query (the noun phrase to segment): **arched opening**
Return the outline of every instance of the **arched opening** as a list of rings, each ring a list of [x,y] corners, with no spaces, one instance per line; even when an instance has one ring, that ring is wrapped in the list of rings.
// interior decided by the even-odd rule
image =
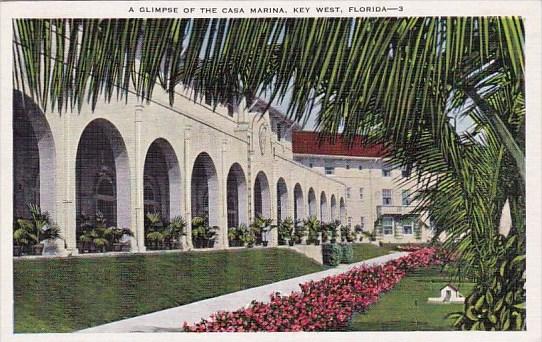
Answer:
[[[336,204],[336,198],[334,194],[331,197],[330,201],[331,211],[331,221],[335,221],[338,220]]]
[[[315,216],[316,218],[317,214],[317,209],[316,205],[317,205],[315,193],[313,189],[314,188],[310,188],[308,194],[308,199],[309,215],[310,217]]]
[[[304,212],[304,205],[303,192],[301,187],[299,183],[296,183],[295,187],[294,188],[294,222],[296,222],[304,217],[305,213]]]
[[[270,193],[269,184],[266,175],[261,170],[257,175],[254,186],[254,217],[271,218]]]
[[[23,98],[22,94],[14,91],[13,105],[13,218],[30,218],[30,213],[27,207],[27,202],[39,205],[43,211],[48,211],[52,218],[56,220],[56,150],[52,132],[44,114],[28,97]]]
[[[205,219],[209,226],[217,226],[219,218],[219,204],[218,183],[216,169],[210,156],[206,153],[202,151],[195,160],[192,172],[191,185],[192,218],[197,217],[201,217]]]
[[[173,217],[181,215],[181,184],[180,169],[177,157],[171,145],[165,139],[159,138],[154,141],[150,146],[146,155],[144,169],[144,213],[159,213],[162,221],[167,222]]]
[[[237,227],[241,224],[248,224],[247,213],[247,188],[245,175],[241,167],[238,163],[234,163],[229,170],[227,180],[227,214],[228,228]]]
[[[327,198],[325,192],[322,192],[320,198],[320,221],[323,222],[328,222],[329,220],[328,206],[327,202]]]
[[[344,198],[341,197],[340,200],[340,220],[341,224],[346,224],[346,208]]]
[[[118,130],[109,121],[102,119],[96,119],[88,124],[81,136],[78,146],[76,165],[76,201],[78,228],[83,224],[96,221],[97,216],[101,215],[105,221],[104,224],[108,226],[115,226],[123,228],[131,228],[130,172],[128,156],[124,142]]]
[[[288,207],[288,193],[286,183],[283,178],[279,178],[278,182],[277,183],[277,222],[280,222],[287,217]]]

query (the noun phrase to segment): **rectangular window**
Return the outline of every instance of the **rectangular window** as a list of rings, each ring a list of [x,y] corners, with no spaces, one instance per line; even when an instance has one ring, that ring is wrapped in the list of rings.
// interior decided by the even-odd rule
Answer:
[[[359,197],[361,201],[363,198],[363,192],[364,188],[359,188]]]
[[[409,206],[411,203],[410,194],[409,190],[402,190],[402,205],[405,206]]]
[[[412,220],[411,222],[405,223],[404,223],[402,227],[403,233],[403,234],[407,235],[411,235],[413,232],[413,227]]]
[[[325,174],[328,175],[334,174],[334,166],[325,166]]]
[[[364,218],[362,215],[360,218],[360,223],[361,229],[364,229]]]
[[[349,187],[347,187],[346,192],[346,197],[349,198],[351,197],[351,188]]]
[[[383,234],[386,235],[392,235],[393,233],[393,217],[383,217],[382,220]]]
[[[382,198],[383,202],[382,202],[384,206],[388,206],[392,205],[392,190],[390,189],[383,189],[382,192]]]
[[[280,141],[281,141],[282,135],[282,128],[280,123],[277,123],[277,140]]]
[[[347,220],[348,226],[351,226],[352,222],[352,217],[348,217]]]
[[[387,168],[383,168],[382,171],[382,176],[385,177],[390,177],[391,175],[391,170]]]

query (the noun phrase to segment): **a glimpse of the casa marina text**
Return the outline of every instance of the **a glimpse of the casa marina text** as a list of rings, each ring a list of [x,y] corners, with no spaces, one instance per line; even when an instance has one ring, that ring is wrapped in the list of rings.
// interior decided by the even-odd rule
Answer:
[[[266,15],[270,14],[283,15],[287,14],[302,15],[350,14],[352,15],[367,14],[390,14],[402,12],[406,9],[401,5],[377,6],[372,6],[364,5],[362,6],[338,6],[284,7],[230,7],[226,6],[222,7],[168,7],[146,6],[129,6],[128,13],[164,14],[167,15],[176,14],[183,15],[211,15],[215,14],[240,15]]]

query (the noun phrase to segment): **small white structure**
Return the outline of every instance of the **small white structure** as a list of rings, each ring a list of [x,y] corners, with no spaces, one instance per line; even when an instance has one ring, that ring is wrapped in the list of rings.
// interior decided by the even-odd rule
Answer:
[[[428,302],[433,303],[439,304],[458,303],[464,303],[465,298],[459,291],[456,287],[450,284],[448,284],[440,289],[440,297],[436,297],[428,298]]]

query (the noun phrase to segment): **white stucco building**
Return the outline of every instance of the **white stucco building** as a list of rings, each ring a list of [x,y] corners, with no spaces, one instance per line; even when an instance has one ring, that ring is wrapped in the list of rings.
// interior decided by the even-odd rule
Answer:
[[[150,103],[142,103],[130,95],[126,101],[107,101],[99,99],[94,111],[86,104],[80,112],[41,111],[29,97],[19,92],[14,92],[13,132],[14,152],[14,218],[28,216],[25,203],[36,203],[49,212],[53,220],[61,227],[68,251],[76,255],[78,234],[84,217],[93,218],[99,210],[104,215],[108,224],[131,229],[134,234],[131,248],[134,252],[146,250],[144,223],[145,212],[158,211],[165,221],[181,214],[188,223],[193,216],[207,215],[210,224],[220,227],[215,248],[224,248],[228,246],[227,227],[250,223],[257,214],[272,219],[276,222],[288,216],[298,220],[313,215],[324,221],[340,220],[344,224],[361,225],[370,232],[376,219],[383,218],[378,237],[387,241],[421,241],[422,237],[415,237],[415,219],[410,228],[403,222],[411,206],[401,203],[401,192],[393,186],[393,177],[400,175],[401,170],[391,170],[391,176],[383,175],[382,160],[379,156],[320,154],[318,145],[310,143],[303,148],[311,153],[299,152],[299,142],[291,143],[296,134],[314,134],[294,132],[300,128],[273,108],[261,115],[265,102],[259,101],[248,110],[241,106],[220,106],[214,110],[210,106],[192,101],[189,94],[179,91],[172,107],[166,93],[156,89]],[[392,202],[382,203],[388,193],[391,189]],[[276,244],[277,238],[275,229],[271,243]],[[392,218],[390,235],[388,217]],[[398,218],[403,220],[399,229]]]
[[[181,214],[188,222],[195,215],[208,215],[209,224],[220,227],[216,248],[227,247],[227,227],[250,222],[257,214],[276,220],[287,217],[304,218],[310,213],[320,217],[320,209],[331,219],[346,217],[345,184],[293,161],[291,133],[297,126],[272,109],[262,116],[263,102],[258,102],[249,111],[219,106],[214,112],[208,105],[193,102],[187,94],[178,94],[174,105],[170,106],[167,94],[156,91],[150,104],[142,104],[132,96],[127,102],[99,100],[94,112],[89,106],[84,106],[80,113],[41,112],[28,96],[14,91],[14,210],[14,218],[28,216],[25,203],[38,203],[61,228],[69,251],[75,254],[79,226],[83,215],[93,218],[98,210],[103,213],[109,225],[129,228],[134,232],[133,251],[145,251],[144,214],[150,210],[160,212],[164,221]],[[321,208],[309,200],[316,193],[334,199],[334,204]]]
[[[313,132],[298,131],[293,134],[294,160],[323,174],[327,177],[345,184],[345,198],[347,210],[346,224],[371,232],[375,231],[377,239],[384,242],[405,243],[427,241],[432,236],[425,219],[412,213],[415,205],[412,200],[412,195],[417,185],[408,179],[407,171],[399,169],[388,169],[384,159],[384,150],[382,146],[364,146],[359,136],[350,144],[339,136],[332,142],[327,139],[319,139],[318,134]]]

